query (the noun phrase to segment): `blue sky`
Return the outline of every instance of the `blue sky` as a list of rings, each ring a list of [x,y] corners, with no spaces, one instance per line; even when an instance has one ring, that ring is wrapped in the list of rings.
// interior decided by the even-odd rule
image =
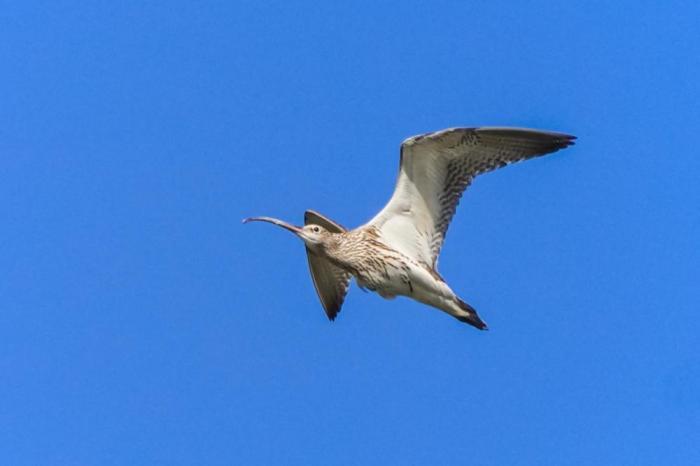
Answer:
[[[13,2],[4,2],[0,31],[0,123],[2,241],[0,252],[0,461],[11,465],[360,464],[698,464],[700,420],[699,306],[700,160],[694,139],[700,131],[700,46],[697,2],[330,2]],[[386,301],[353,287],[338,320],[327,322],[309,279],[303,247],[292,235],[268,225],[240,225],[243,217],[266,214],[299,223],[309,207],[352,227],[366,221],[386,202],[393,188],[402,138],[451,126],[514,125],[570,132],[580,137],[575,148],[480,177],[465,195],[443,251],[440,270],[454,289],[479,311],[492,330],[481,333],[437,311],[405,299]]]

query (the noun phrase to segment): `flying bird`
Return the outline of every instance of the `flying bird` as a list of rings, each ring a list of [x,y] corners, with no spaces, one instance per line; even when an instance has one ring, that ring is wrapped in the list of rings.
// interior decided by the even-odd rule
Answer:
[[[474,308],[458,297],[437,271],[438,257],[461,196],[476,176],[515,162],[549,154],[572,145],[576,137],[564,134],[519,128],[482,127],[478,128],[452,128],[407,138],[401,145],[399,173],[394,192],[385,207],[366,224],[351,230],[313,210],[305,211],[303,227],[269,217],[250,217],[242,222],[260,221],[272,223],[292,232],[304,242],[312,279],[324,310],[330,320],[334,320],[342,307],[352,276],[360,287],[377,293],[385,299],[405,296],[443,311],[461,321],[483,330],[488,328]]]

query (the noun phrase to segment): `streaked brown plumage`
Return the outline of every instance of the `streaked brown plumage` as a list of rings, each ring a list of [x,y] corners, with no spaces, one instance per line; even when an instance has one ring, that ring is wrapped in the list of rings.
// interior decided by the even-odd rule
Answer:
[[[387,205],[368,223],[351,231],[311,209],[305,213],[305,227],[298,227],[270,217],[253,217],[243,221],[266,221],[290,230],[304,241],[314,285],[328,317],[333,321],[339,312],[353,275],[360,287],[373,291],[388,299],[403,295],[444,311],[456,318],[480,329],[486,329],[486,325],[479,317],[475,310],[456,295],[437,272],[437,259],[450,223],[463,192],[476,176],[514,162],[554,152],[573,144],[574,137],[563,134],[516,128],[456,128],[409,138],[401,145],[401,165],[395,191]]]

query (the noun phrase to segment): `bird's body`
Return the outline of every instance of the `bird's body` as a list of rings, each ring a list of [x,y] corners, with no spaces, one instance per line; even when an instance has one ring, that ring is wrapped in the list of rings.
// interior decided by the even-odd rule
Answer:
[[[563,134],[513,128],[455,128],[406,139],[402,145],[400,172],[395,191],[387,205],[366,224],[350,231],[313,210],[305,213],[305,227],[298,227],[270,217],[254,217],[243,221],[259,220],[276,224],[297,234],[305,242],[312,278],[318,294],[329,318],[333,321],[341,307],[352,276],[359,285],[388,299],[405,296],[441,310],[462,321],[481,329],[487,328],[473,308],[460,299],[437,272],[437,259],[449,225],[463,191],[477,175],[517,161],[556,151],[573,143],[573,137]]]
[[[392,299],[398,296],[406,296],[428,305],[438,308],[458,318],[469,319],[471,315],[464,309],[464,305],[436,271],[426,264],[419,262],[395,249],[383,239],[380,230],[370,225],[343,233],[330,233],[326,241],[310,252],[324,258],[339,268],[350,273],[361,288],[377,293],[385,299]]]

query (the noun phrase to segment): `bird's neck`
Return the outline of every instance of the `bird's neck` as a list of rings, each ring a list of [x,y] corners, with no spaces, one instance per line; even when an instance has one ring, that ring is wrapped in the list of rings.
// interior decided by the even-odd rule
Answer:
[[[336,234],[331,234],[327,241],[324,242],[324,247],[321,253],[336,265],[347,270],[353,270],[357,268],[358,262],[361,258],[361,252],[365,243],[365,232],[361,230],[354,230]]]

